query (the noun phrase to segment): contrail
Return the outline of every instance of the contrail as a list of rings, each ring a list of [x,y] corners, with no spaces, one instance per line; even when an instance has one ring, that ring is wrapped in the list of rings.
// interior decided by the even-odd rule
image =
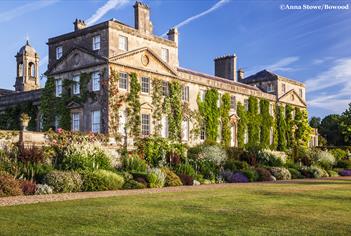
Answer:
[[[171,28],[179,28],[183,26],[188,24],[193,21],[210,13],[216,10],[224,5],[230,1],[231,0],[221,0],[215,4],[210,8],[207,10],[196,15],[192,16],[181,22],[173,27]],[[162,35],[162,36],[166,36],[167,32],[163,34]]]
[[[130,2],[130,0],[108,0],[103,6],[98,9],[97,10],[91,17],[86,20],[86,23],[88,26],[93,24],[103,17],[107,12],[113,9],[117,9],[122,7]]]

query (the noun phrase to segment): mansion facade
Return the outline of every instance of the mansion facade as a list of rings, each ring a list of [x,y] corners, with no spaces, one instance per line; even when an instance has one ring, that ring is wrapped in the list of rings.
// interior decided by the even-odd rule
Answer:
[[[91,76],[86,88],[97,97],[104,96],[104,88],[101,84],[101,80],[108,80],[115,71],[119,78],[118,85],[120,94],[127,95],[130,90],[130,75],[135,72],[141,87],[140,97],[141,109],[141,132],[144,137],[153,133],[153,123],[152,80],[156,78],[162,81],[164,91],[163,95],[167,96],[167,84],[177,79],[182,87],[182,102],[187,103],[190,110],[198,110],[197,98],[203,99],[205,93],[210,87],[218,90],[220,94],[229,93],[231,97],[231,109],[230,113],[231,127],[231,146],[237,146],[237,126],[238,118],[236,109],[238,101],[247,106],[249,97],[268,100],[270,104],[270,114],[274,115],[274,107],[278,104],[289,104],[306,110],[305,89],[304,84],[264,70],[245,78],[244,71],[237,68],[237,57],[233,55],[222,56],[214,59],[215,75],[210,75],[184,68],[179,65],[178,54],[178,31],[175,27],[169,30],[166,39],[153,34],[153,26],[150,20],[150,10],[148,6],[137,1],[134,6],[135,26],[132,27],[113,19],[91,26],[86,26],[85,22],[77,19],[74,23],[74,31],[51,38],[47,42],[49,53],[48,69],[45,74],[49,78],[53,78],[55,82],[55,97],[61,97],[66,79],[72,81],[70,93],[78,97],[81,92],[79,81],[81,74],[87,74]],[[17,56],[17,77],[15,87],[17,91],[0,90],[0,112],[6,108],[22,101],[31,101],[35,104],[39,104],[42,91],[39,87],[38,68],[39,57],[33,48],[27,43],[20,51]],[[111,109],[109,101],[102,103],[100,99],[88,98],[87,102],[73,102],[68,105],[71,117],[71,131],[112,133],[109,123],[111,118]],[[202,132],[199,137],[193,138],[190,134],[194,124],[188,120],[182,120],[182,140],[191,145],[202,142],[205,138]],[[125,133],[125,126],[127,122],[127,106],[124,102],[119,109],[119,131],[122,137]],[[168,124],[167,117],[163,116],[161,136],[168,137]],[[41,130],[40,110],[36,119],[36,129]],[[56,117],[53,127],[60,127],[60,117]]]

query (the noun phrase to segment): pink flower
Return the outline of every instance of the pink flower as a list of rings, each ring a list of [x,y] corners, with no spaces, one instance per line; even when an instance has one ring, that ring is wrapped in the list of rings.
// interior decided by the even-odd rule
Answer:
[[[63,129],[62,128],[58,128],[57,131],[57,132],[61,134],[63,131]]]
[[[57,144],[57,140],[53,140],[53,142],[52,140],[53,144]]]

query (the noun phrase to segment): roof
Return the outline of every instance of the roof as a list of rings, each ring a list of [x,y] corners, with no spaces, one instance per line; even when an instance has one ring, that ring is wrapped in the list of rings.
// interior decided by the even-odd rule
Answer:
[[[7,89],[1,89],[0,87],[0,96],[9,94],[14,93],[15,93],[15,91]]]
[[[36,50],[30,45],[28,40],[27,40],[25,45],[21,47],[18,53],[18,54],[23,55],[25,52],[31,54],[36,54]]]
[[[260,89],[254,86],[253,86],[239,82],[232,81],[227,79],[215,76],[209,75],[204,73],[198,72],[192,70],[179,67],[176,69],[180,72],[182,72],[192,74],[194,75],[203,77],[217,81],[226,83],[249,89],[255,90],[257,91],[261,91]]]
[[[282,80],[295,84],[299,85],[304,87],[304,84],[298,81],[286,78],[286,77],[278,75],[278,74],[271,72],[265,69],[261,71],[260,71],[257,73],[248,77],[247,77],[241,81],[244,83],[248,83],[247,84],[259,82],[270,81],[278,80]]]

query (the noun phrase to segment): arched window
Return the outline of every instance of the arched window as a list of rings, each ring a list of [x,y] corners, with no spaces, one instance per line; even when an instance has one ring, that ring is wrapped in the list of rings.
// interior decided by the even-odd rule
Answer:
[[[18,77],[22,77],[23,75],[23,65],[21,62],[18,66]]]
[[[30,69],[29,67],[30,71],[30,77],[35,77],[35,65],[32,63],[29,64]]]

